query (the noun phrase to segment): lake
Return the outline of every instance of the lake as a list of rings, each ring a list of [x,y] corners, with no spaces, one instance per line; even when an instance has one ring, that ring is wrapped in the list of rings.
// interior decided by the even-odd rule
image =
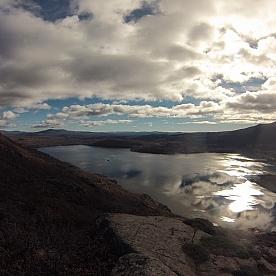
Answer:
[[[264,162],[247,158],[238,154],[226,154],[210,153],[192,154],[160,155],[132,152],[127,149],[111,149],[78,145],[76,146],[63,146],[40,148],[39,150],[59,159],[73,164],[86,171],[104,175],[112,179],[116,179],[121,186],[129,191],[149,194],[153,199],[167,205],[175,213],[187,217],[200,217],[208,219],[218,225],[231,228],[242,229],[256,227],[268,230],[276,230],[275,218],[276,214],[276,194],[256,184],[259,175],[269,171],[275,171],[275,169]]]

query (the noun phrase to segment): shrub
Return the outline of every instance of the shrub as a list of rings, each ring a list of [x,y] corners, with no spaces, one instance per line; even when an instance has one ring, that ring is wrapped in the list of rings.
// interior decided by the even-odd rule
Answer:
[[[200,264],[205,262],[209,260],[210,258],[210,254],[206,247],[200,244],[187,243],[182,246],[182,250],[190,257],[193,259],[196,264]]]
[[[205,237],[201,239],[202,245],[203,245],[208,249],[210,253],[217,255],[219,255],[231,257],[237,257],[245,259],[250,258],[248,250],[245,247],[234,240],[227,237],[217,236],[213,236],[211,237]]]
[[[206,233],[213,235],[215,235],[217,231],[216,232],[216,227],[209,221],[205,219],[200,218],[197,218],[193,219],[185,219],[183,222],[188,225],[189,225],[194,228],[196,228]]]

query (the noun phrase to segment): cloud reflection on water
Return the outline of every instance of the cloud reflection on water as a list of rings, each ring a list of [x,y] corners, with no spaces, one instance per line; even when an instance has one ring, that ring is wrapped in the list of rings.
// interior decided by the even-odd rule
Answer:
[[[193,206],[193,212],[203,213],[202,217],[206,217],[218,224],[231,223],[235,223],[235,227],[242,228],[258,227],[266,229],[269,228],[274,228],[274,217],[271,212],[275,207],[276,198],[275,194],[263,188],[255,183],[254,180],[258,179],[258,175],[262,174],[265,169],[265,163],[258,162],[251,159],[234,154],[225,154],[223,159],[218,162],[222,168],[217,171],[210,174],[197,175],[193,177],[184,176],[179,187],[179,195],[184,196],[183,205],[188,205]]]
[[[247,158],[237,154],[218,154],[204,153],[200,154],[158,155],[138,153],[120,149],[107,149],[84,146],[72,146],[68,147],[55,147],[42,150],[62,160],[68,161],[92,173],[99,173],[116,179],[121,186],[130,191],[148,194],[158,201],[167,205],[175,213],[185,216],[203,217],[217,224],[230,227],[243,228],[257,227],[265,229],[274,229],[276,213],[276,194],[271,192],[256,184],[260,175],[271,169],[268,165],[263,162]]]

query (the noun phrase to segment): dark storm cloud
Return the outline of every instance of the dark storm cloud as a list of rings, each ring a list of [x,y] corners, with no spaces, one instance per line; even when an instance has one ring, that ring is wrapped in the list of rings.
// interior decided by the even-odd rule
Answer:
[[[31,102],[31,96],[23,93],[19,91],[15,91],[9,90],[10,91],[5,91],[1,93],[0,102],[0,107],[3,107],[13,105],[20,105],[20,103],[26,101],[30,100]]]
[[[1,81],[2,85],[4,85],[7,91],[14,88],[19,87],[34,87],[32,88],[39,86],[43,84],[47,85],[48,81],[47,73],[44,71],[48,69],[41,66],[38,66],[33,64],[23,65],[24,66],[19,66],[15,64],[8,64],[0,67]]]

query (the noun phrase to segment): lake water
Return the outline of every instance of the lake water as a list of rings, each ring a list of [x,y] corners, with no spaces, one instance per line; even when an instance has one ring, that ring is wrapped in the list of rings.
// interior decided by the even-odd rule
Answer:
[[[276,230],[276,209],[275,205],[276,199],[276,194],[269,191],[256,184],[259,175],[263,173],[274,169],[264,162],[253,160],[237,154],[220,154],[212,153],[165,155],[158,155],[132,152],[127,149],[109,149],[79,145],[77,146],[63,146],[42,148],[38,149],[63,161],[69,162],[90,173],[102,174],[112,179],[116,179],[121,186],[130,191],[149,194],[153,199],[166,205],[175,213],[187,217],[200,217],[208,219],[214,223],[223,226],[239,229],[244,229],[254,227],[270,230]]]

